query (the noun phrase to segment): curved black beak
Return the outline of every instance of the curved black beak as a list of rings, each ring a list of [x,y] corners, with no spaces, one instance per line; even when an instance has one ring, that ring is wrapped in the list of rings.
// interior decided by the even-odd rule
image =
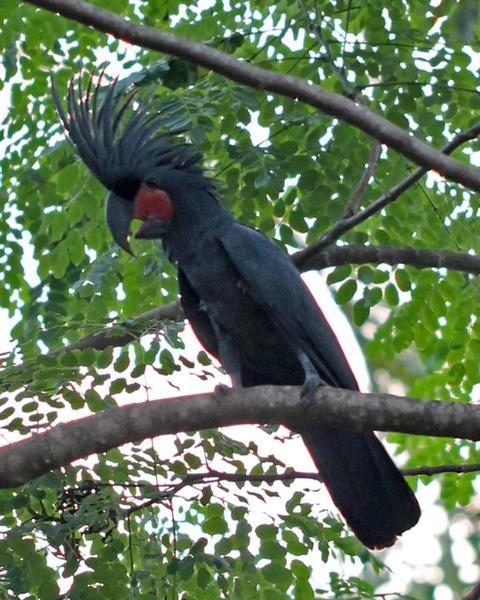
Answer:
[[[153,217],[149,217],[143,221],[135,236],[136,239],[161,239],[168,230],[170,226],[169,222],[159,218]]]
[[[133,255],[128,241],[128,237],[130,233],[131,224],[134,214],[134,205],[133,201],[128,201],[112,192],[108,196],[106,204],[106,221],[109,228],[116,243],[127,252]]]

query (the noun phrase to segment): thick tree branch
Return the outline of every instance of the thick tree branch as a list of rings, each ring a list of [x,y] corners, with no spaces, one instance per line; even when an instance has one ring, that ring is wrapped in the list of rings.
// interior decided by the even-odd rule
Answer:
[[[389,204],[397,200],[399,196],[421,179],[428,171],[428,169],[422,168],[418,168],[408,176],[368,206],[356,214],[342,219],[338,222],[316,242],[303,250],[303,255],[302,260],[307,260],[317,252],[329,246],[347,232],[373,215],[379,212]],[[473,139],[477,138],[480,134],[480,122],[478,122],[467,130],[456,134],[449,143],[442,148],[442,153],[449,154],[461,145]]]
[[[325,113],[343,120],[360,129],[380,142],[394,149],[422,167],[435,170],[442,175],[476,191],[480,191],[480,170],[475,167],[453,160],[361,104],[312,84],[303,79],[270,71],[237,59],[227,54],[203,44],[190,41],[167,32],[136,24],[120,16],[92,5],[81,0],[25,0],[31,4],[55,12],[65,17],[95,28],[122,40],[150,49],[167,53],[214,71],[241,84],[293,98],[317,108]]]
[[[64,424],[57,425],[48,431],[0,449],[0,488],[17,486],[74,460],[117,447],[123,444],[155,436],[229,425],[259,423],[280,423],[289,425],[294,429],[303,427],[306,423],[356,429],[370,429],[436,436],[448,436],[476,440],[480,439],[480,406],[433,401],[423,401],[386,394],[367,394],[329,387],[320,387],[306,415],[299,388],[288,387],[263,386],[232,391],[224,394],[203,394],[173,399],[164,399],[115,408]]]

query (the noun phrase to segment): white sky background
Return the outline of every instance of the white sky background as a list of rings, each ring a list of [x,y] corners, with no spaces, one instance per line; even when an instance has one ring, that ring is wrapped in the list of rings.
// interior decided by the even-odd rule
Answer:
[[[444,532],[448,524],[445,510],[433,504],[438,496],[439,485],[434,483],[426,487],[421,485],[418,494],[423,512],[420,522],[415,528],[405,533],[393,549],[387,552],[386,563],[392,572],[389,584],[381,592],[402,592],[411,580],[440,583],[443,572],[436,566],[442,551],[437,536]],[[304,277],[336,332],[360,384],[361,390],[369,390],[369,377],[361,351],[349,323],[330,295],[323,276],[316,273],[309,273]],[[314,470],[313,464],[300,438],[283,444],[274,441],[250,427],[233,427],[228,430],[230,436],[242,438],[246,436],[261,440],[263,454],[274,453],[287,464],[299,470]],[[459,519],[450,526],[454,542],[452,550],[462,580],[474,582],[478,579],[479,569],[474,564],[475,556],[465,537],[469,534],[467,521]],[[150,398],[168,397],[211,390],[216,382],[211,381],[203,382],[194,375],[185,375],[183,371],[178,381],[172,378],[181,388],[178,393],[165,381],[150,371],[147,381],[150,391]],[[0,352],[8,352],[11,348],[9,332],[14,323],[8,318],[6,310],[0,308]],[[185,333],[189,357],[195,357],[201,347],[188,327]],[[0,93],[0,123],[5,117],[8,105],[9,89],[8,84]],[[316,492],[315,501],[335,513],[335,509],[327,493],[322,491]],[[249,128],[254,143],[258,143],[268,137],[268,130],[256,126]],[[452,600],[453,596],[446,586],[438,585],[434,595],[435,600]],[[25,249],[27,258],[24,267],[34,278],[36,266],[31,258],[31,252],[26,241]],[[325,581],[323,575],[337,565],[333,564],[324,565],[315,561],[319,568],[319,585]],[[160,452],[169,446],[158,439],[154,441]],[[139,391],[132,400],[145,401],[145,391]],[[252,514],[253,519],[258,518],[262,522],[262,511],[266,510],[260,506],[258,515]],[[78,412],[64,415],[64,420],[79,417]],[[471,68],[478,68],[478,54],[473,62]],[[299,43],[292,38],[289,42],[293,48]],[[108,71],[115,75],[115,65],[111,65]],[[301,490],[304,483],[300,481],[294,484]],[[99,57],[99,63],[105,62],[106,54]],[[352,566],[352,573],[360,569]]]

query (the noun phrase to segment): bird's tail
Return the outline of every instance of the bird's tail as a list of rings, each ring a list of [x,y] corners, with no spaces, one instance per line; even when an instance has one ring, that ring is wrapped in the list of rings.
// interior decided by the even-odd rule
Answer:
[[[420,509],[414,494],[380,442],[373,433],[364,433],[326,428],[304,428],[301,432],[305,443],[334,502],[355,534],[366,547],[378,549],[392,545],[397,537],[416,524],[420,515]]]

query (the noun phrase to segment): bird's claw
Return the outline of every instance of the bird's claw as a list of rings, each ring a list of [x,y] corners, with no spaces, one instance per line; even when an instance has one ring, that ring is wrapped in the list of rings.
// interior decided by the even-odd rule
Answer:
[[[302,386],[301,397],[304,409],[307,410],[311,404],[315,397],[316,392],[318,388],[324,384],[321,378],[316,373],[312,373],[307,375]]]
[[[214,391],[214,396],[218,399],[223,399],[227,394],[229,392],[233,389],[227,385],[222,383],[219,383],[215,386]]]

